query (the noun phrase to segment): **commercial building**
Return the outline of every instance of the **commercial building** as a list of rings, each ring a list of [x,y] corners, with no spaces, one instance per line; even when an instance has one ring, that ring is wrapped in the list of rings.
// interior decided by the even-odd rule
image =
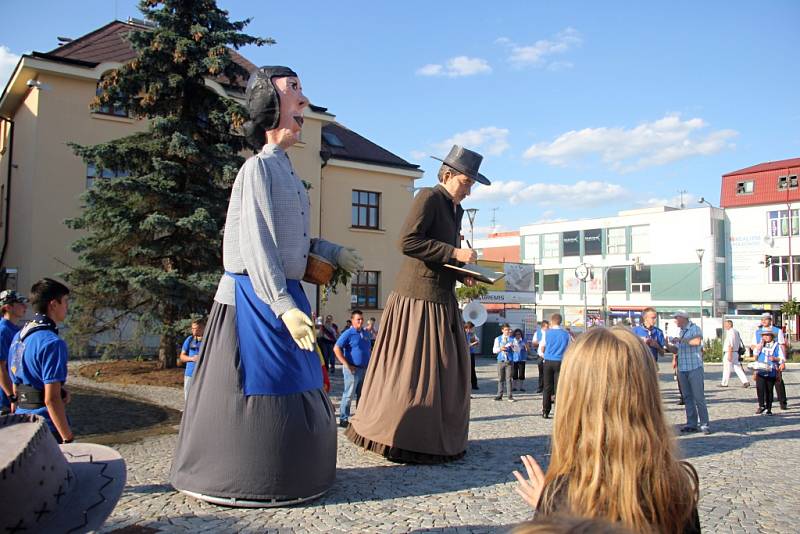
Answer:
[[[800,277],[800,221],[798,215],[800,204],[800,190],[797,185],[800,172],[800,158],[763,163],[722,175],[720,205],[724,209],[728,235],[727,251],[726,293],[730,302],[729,312],[739,314],[756,314],[764,310],[777,311],[782,303],[798,295],[798,281]]]
[[[26,292],[34,280],[66,271],[78,261],[70,247],[80,234],[62,224],[81,210],[81,194],[98,179],[114,179],[109,171],[100,176],[71,151],[68,142],[86,145],[101,143],[146,129],[147,124],[127,116],[122,108],[89,109],[100,79],[105,73],[136,56],[124,36],[132,30],[148,29],[135,21],[115,21],[48,52],[23,55],[0,97],[0,233],[2,240],[0,259],[3,286]],[[312,226],[325,239],[360,249],[365,261],[365,271],[321,306],[320,313],[332,313],[343,322],[354,305],[367,309],[368,316],[379,317],[400,266],[402,256],[396,246],[403,220],[411,204],[414,180],[423,176],[419,168],[342,125],[326,108],[312,105],[306,111],[301,142],[288,151],[298,175],[311,184]],[[206,86],[219,94],[243,102],[243,88],[224,79],[207,79]],[[251,72],[256,66],[232,50],[233,60]],[[321,300],[310,295],[313,304]]]

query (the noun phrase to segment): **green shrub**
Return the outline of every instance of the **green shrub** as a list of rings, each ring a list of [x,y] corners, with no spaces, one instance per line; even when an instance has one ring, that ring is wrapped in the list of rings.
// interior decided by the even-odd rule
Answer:
[[[705,340],[703,347],[703,362],[722,362],[722,340],[718,338],[711,340]]]

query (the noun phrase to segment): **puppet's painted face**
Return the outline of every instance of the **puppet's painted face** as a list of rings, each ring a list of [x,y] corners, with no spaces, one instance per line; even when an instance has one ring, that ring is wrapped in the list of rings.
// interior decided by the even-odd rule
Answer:
[[[279,131],[279,136],[283,142],[289,141],[289,145],[293,144],[299,141],[303,122],[303,112],[309,103],[302,91],[302,87],[299,78],[295,77],[281,77],[273,79],[273,84],[278,92],[280,100],[280,116],[279,123],[276,129]]]

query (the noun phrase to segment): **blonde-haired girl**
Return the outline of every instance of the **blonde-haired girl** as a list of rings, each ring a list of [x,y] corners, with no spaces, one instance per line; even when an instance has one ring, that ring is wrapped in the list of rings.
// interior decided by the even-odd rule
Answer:
[[[519,484],[517,491],[539,514],[566,513],[584,517],[597,517],[620,523],[638,532],[700,532],[698,510],[698,478],[693,466],[678,460],[674,440],[663,413],[656,364],[642,341],[626,328],[594,329],[579,337],[565,355],[557,395],[557,411],[551,443],[551,459],[546,475],[530,455],[522,458],[528,474],[528,480],[515,470]]]

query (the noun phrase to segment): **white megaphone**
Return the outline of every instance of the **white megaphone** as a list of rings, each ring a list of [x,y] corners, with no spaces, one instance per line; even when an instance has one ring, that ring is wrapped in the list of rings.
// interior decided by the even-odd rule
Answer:
[[[473,300],[465,306],[462,312],[462,315],[464,322],[472,322],[476,327],[480,326],[486,322],[488,314],[484,306],[477,301]]]

